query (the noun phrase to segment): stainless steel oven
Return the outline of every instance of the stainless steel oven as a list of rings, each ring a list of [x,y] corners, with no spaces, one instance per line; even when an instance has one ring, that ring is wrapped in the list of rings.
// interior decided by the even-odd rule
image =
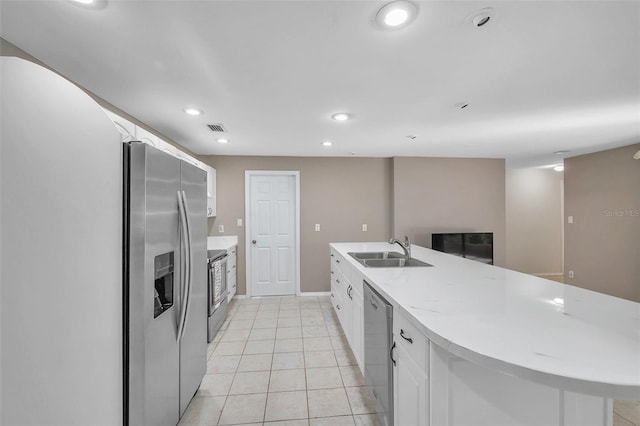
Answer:
[[[228,295],[226,274],[227,254],[227,250],[209,250],[207,263],[208,275],[208,312],[207,341],[211,342],[227,316],[227,295]]]

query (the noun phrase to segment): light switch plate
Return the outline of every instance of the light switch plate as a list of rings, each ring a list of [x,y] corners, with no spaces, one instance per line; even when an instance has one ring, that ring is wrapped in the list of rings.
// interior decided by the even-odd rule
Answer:
[[[365,232],[369,229],[368,228],[367,224],[362,224],[362,231]]]
[[[242,218],[238,218],[237,221],[237,225],[238,227],[242,227],[243,226],[243,222]]]
[[[568,216],[568,222],[569,224],[573,224],[573,216]]]
[[[224,233],[224,225],[220,224],[219,226],[218,224],[218,232],[220,233]]]
[[[320,224],[315,224],[315,231],[318,232],[320,231]]]

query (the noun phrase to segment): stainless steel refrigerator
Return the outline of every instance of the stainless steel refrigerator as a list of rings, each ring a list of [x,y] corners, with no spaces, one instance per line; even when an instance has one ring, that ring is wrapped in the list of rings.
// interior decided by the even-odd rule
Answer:
[[[124,352],[126,373],[124,388],[124,416],[130,425],[176,425],[198,388],[206,370],[207,321],[206,172],[196,167],[140,142],[124,143],[124,275]]]

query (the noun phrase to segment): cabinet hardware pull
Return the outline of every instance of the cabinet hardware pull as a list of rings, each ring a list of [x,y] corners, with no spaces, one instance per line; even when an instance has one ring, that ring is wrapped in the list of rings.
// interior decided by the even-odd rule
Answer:
[[[337,281],[335,282],[340,283],[340,280],[338,279],[335,280]]]
[[[394,366],[396,366],[396,361],[393,357],[393,352],[396,346],[396,343],[395,340],[390,350],[390,358]]]
[[[347,294],[351,300],[353,299],[351,295],[352,286],[350,284],[347,290]]]
[[[377,310],[378,308],[378,307],[374,302],[373,298],[370,298],[370,304],[371,304],[373,308]]]
[[[329,272],[333,275],[334,273],[334,271]]]
[[[336,307],[339,311],[341,309],[340,306],[341,305],[336,305]]]
[[[331,257],[334,257],[334,254],[331,254]]]
[[[334,295],[335,294],[331,293],[331,297],[334,297]]]
[[[336,261],[337,263],[341,263],[340,262],[337,258]]]
[[[404,331],[402,328],[400,331],[400,336],[407,341],[412,344],[413,343],[413,339],[404,335]]]

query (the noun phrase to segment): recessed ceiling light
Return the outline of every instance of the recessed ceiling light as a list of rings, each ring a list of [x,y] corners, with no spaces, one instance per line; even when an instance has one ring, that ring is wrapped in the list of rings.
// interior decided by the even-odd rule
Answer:
[[[471,22],[474,27],[479,28],[484,26],[488,24],[491,19],[493,15],[493,8],[485,8],[475,13],[471,18]]]
[[[229,140],[224,138],[221,138],[217,139],[217,142],[222,144],[226,144],[230,141]]]
[[[557,155],[564,155],[570,152],[571,151],[565,150],[558,150],[560,151],[555,151],[554,154]]]
[[[328,147],[332,146],[333,144],[332,142],[327,140],[328,141],[323,141],[322,144],[323,146]]]
[[[77,4],[76,5],[92,9],[101,9],[106,7],[107,5],[107,0],[67,0],[72,3]]]
[[[387,29],[398,29],[407,26],[415,17],[417,13],[417,8],[413,3],[403,0],[398,0],[386,4],[380,8],[376,15],[375,20],[380,27]]]
[[[562,165],[558,165],[553,168],[554,170],[559,172],[564,171],[564,166]]]
[[[192,107],[186,107],[188,108],[184,108],[183,111],[188,114],[194,116],[198,116],[203,114],[203,111],[199,109]]]
[[[557,297],[559,298],[555,298],[554,297],[553,302],[559,305],[564,305],[564,300],[565,299]]]
[[[332,119],[338,121],[345,121],[351,119],[352,117],[349,113],[341,112],[340,113],[336,113],[331,116]]]

